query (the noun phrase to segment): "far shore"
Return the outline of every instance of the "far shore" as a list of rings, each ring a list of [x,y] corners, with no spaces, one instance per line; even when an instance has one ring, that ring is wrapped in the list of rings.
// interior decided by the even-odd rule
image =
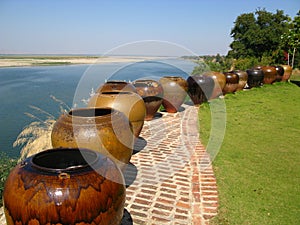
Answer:
[[[29,56],[31,55],[25,56],[21,55],[21,56],[16,55],[8,56],[2,55],[4,56],[0,56],[0,67],[15,67],[38,66],[64,65],[87,64],[92,64],[113,63],[117,63],[136,62],[150,60],[165,58],[166,57],[137,56],[48,56],[50,55],[42,56],[44,55],[38,56]]]

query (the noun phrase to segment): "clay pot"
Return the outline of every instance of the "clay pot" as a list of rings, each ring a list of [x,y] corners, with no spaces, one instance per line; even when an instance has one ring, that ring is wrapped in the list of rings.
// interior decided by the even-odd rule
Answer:
[[[152,80],[137,80],[133,82],[138,94],[143,98],[145,105],[146,109],[146,113],[145,120],[147,121],[152,120],[155,114],[158,110],[163,100],[163,90],[162,86],[158,81]]]
[[[239,76],[236,74],[232,72],[226,72],[222,73],[224,74],[226,79],[226,83],[223,89],[223,93],[224,95],[228,93],[233,93],[237,90],[239,82]]]
[[[190,76],[187,78],[188,88],[188,93],[190,97],[194,104],[194,105],[198,105],[204,103],[202,102],[207,102],[207,101],[211,96],[214,89],[215,84],[214,80],[211,76],[201,75],[192,75],[194,76]]]
[[[183,78],[179,76],[165,76],[161,78],[160,78],[159,82],[160,82],[162,86],[164,91],[164,95],[162,104],[167,112],[171,113],[175,113],[178,111],[180,107],[183,103],[187,95],[188,87],[187,81]]]
[[[282,66],[277,65],[276,67],[275,65],[276,73],[277,71],[275,82],[279,82],[282,81],[282,78],[284,74],[284,70]]]
[[[276,69],[274,66],[262,66],[261,68],[264,74],[264,78],[263,83],[266,84],[271,84],[275,82],[277,74]]]
[[[113,92],[122,92],[120,91],[128,92],[132,92],[137,93],[137,91],[133,85],[132,84],[125,81],[118,81],[114,80],[112,81],[108,81],[101,85],[99,87],[96,92],[96,93]]]
[[[88,107],[98,107],[103,108],[107,107],[115,109],[125,114],[125,115],[129,120],[132,125],[133,135],[138,138],[143,126],[146,113],[146,108],[143,100],[138,94],[131,92],[106,92],[104,93],[99,93],[91,97],[88,103]]]
[[[52,224],[56,225],[63,224],[95,224],[110,225],[120,224],[124,212],[125,194],[124,178],[120,170],[113,161],[97,152],[85,149],[50,149],[29,157],[12,169],[6,181],[3,195],[4,205],[4,209],[7,225],[24,224]]]
[[[280,65],[282,66],[284,70],[284,74],[282,78],[282,81],[288,81],[292,73],[292,67],[288,65]]]
[[[99,152],[109,157],[123,170],[129,162],[132,155],[134,141],[130,124],[126,116],[119,111],[108,108],[83,108],[79,109],[74,109],[66,114],[62,114],[54,124],[51,135],[51,139],[53,148],[57,148],[61,147],[66,148],[88,148]]]
[[[224,74],[219,72],[213,71],[208,71],[210,72],[205,72],[204,75],[210,76],[214,79],[215,83],[214,88],[212,95],[210,99],[214,99],[223,94],[223,91],[222,91],[225,86],[226,82],[226,78]]]
[[[262,70],[260,69],[255,69],[254,68],[250,69],[246,70],[246,71],[248,75],[248,82],[247,80],[248,88],[250,89],[254,87],[260,87],[262,85],[264,77],[264,74]]]
[[[247,83],[248,77],[248,75],[246,71],[236,70],[232,71],[234,73],[237,75],[238,75],[239,79],[238,87],[237,87],[236,91],[239,91],[244,89]]]

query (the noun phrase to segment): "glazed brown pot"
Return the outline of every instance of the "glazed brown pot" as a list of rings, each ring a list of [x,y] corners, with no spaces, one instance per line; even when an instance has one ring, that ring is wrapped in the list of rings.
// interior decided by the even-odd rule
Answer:
[[[210,72],[205,72],[204,75],[211,76],[214,80],[215,83],[213,92],[210,99],[214,99],[223,94],[223,91],[222,91],[225,86],[226,82],[226,78],[224,74],[219,72],[213,71],[208,71]]]
[[[124,178],[120,170],[113,161],[99,153],[91,150],[83,149],[51,149],[41,152],[26,159],[13,168],[7,178],[3,194],[4,209],[7,225],[24,224],[51,224],[55,225],[64,224],[92,224],[111,225],[120,224],[124,212],[125,194]]]
[[[282,81],[288,81],[292,73],[292,67],[288,65],[280,65],[282,66],[284,70],[284,74],[282,78]]]
[[[160,78],[159,82],[160,82],[162,86],[164,91],[164,95],[162,104],[167,112],[171,113],[175,113],[178,111],[180,107],[183,103],[187,95],[188,87],[187,81],[183,78],[179,76],[165,76],[161,78]]]
[[[275,66],[276,72],[277,72],[276,77],[276,78],[275,82],[279,82],[283,80],[282,79],[284,74],[284,68],[282,66],[279,65]]]
[[[62,114],[54,124],[51,135],[51,139],[53,148],[57,148],[61,147],[66,148],[88,148],[99,152],[111,158],[123,170],[129,162],[133,151],[134,139],[132,133],[131,126],[126,116],[121,112],[108,108],[82,108],[80,109],[74,109],[66,114]]]
[[[214,79],[210,76],[202,75],[192,75],[194,76],[190,76],[187,78],[188,88],[188,93],[190,97],[194,104],[195,105],[199,105],[203,103],[203,102],[207,102],[207,101],[211,96],[214,89],[214,85],[215,85]]]
[[[143,126],[146,113],[146,108],[143,100],[138,94],[131,92],[107,92],[103,93],[99,93],[91,97],[88,103],[88,107],[98,107],[103,108],[107,107],[115,109],[125,114],[129,120],[132,125],[133,133],[135,137],[138,137],[141,131]]]
[[[246,71],[239,70],[235,70],[231,72],[236,73],[234,74],[238,75],[239,79],[238,87],[237,87],[236,91],[239,91],[244,89],[247,83],[248,77],[248,75]]]
[[[232,72],[225,72],[222,74],[224,74],[226,79],[226,83],[223,89],[223,94],[232,93],[233,93],[237,90],[239,82],[239,76],[236,74]]]
[[[260,69],[255,69],[254,68],[246,70],[247,74],[248,74],[248,78],[247,82],[248,86],[248,89],[250,89],[254,87],[259,87],[263,84],[264,74],[262,70]]]
[[[276,68],[273,66],[262,66],[261,68],[264,74],[264,78],[263,83],[266,84],[271,84],[275,82],[277,74]]]
[[[152,80],[137,80],[133,82],[138,94],[143,98],[145,105],[146,109],[146,113],[145,120],[147,121],[152,120],[155,114],[158,110],[163,100],[163,90],[162,86],[158,81]]]
[[[96,93],[113,92],[122,92],[120,91],[128,92],[132,92],[137,93],[137,91],[135,87],[132,84],[125,81],[121,81],[113,80],[112,81],[108,81],[99,86],[99,87],[96,92]]]

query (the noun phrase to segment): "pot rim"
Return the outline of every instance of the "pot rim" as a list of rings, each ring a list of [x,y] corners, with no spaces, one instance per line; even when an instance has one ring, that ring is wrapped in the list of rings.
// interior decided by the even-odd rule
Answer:
[[[103,84],[112,84],[116,83],[123,84],[131,84],[129,82],[121,80],[108,80]]]
[[[99,118],[109,116],[114,114],[117,113],[117,110],[114,109],[109,107],[84,107],[86,108],[82,108],[70,109],[72,110],[68,111],[67,116],[69,116],[75,118],[87,118],[85,119],[94,118]],[[97,110],[107,110],[108,112],[102,115],[87,116],[73,115],[73,112],[86,111],[93,111],[95,112]]]
[[[57,173],[68,172],[73,171],[74,172],[87,168],[92,168],[92,165],[96,164],[99,159],[99,154],[96,152],[92,150],[85,148],[55,148],[51,149],[48,149],[40,152],[30,157],[30,162],[32,166],[33,167],[39,170],[41,170],[47,172],[52,172]],[[42,164],[41,162],[39,166],[36,161],[44,158],[44,160],[48,158],[49,161],[50,157],[50,156],[53,157],[53,155],[53,154],[62,153],[64,152],[73,153],[81,154],[80,155],[85,162],[81,164],[72,166],[67,166],[64,168],[48,167]],[[94,157],[94,159],[90,161],[85,161],[87,156],[82,155],[85,153],[90,156]],[[51,158],[52,160],[50,163],[54,164],[58,167],[58,162],[57,164],[53,163],[53,162],[53,158]]]

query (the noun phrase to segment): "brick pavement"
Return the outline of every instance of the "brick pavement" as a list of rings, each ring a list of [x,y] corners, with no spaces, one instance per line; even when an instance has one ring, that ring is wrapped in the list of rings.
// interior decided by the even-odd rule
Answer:
[[[198,107],[187,105],[183,105],[182,110],[174,114],[163,112],[161,116],[151,121],[146,121],[140,136],[136,143],[134,153],[131,159],[131,163],[128,167],[125,173],[127,188],[126,194],[125,213],[123,224],[179,224],[185,225],[190,224],[197,225],[209,223],[209,219],[216,215],[218,204],[218,197],[216,181],[210,161],[209,157],[204,147],[199,141],[198,118]]]
[[[166,224],[183,225],[197,225],[208,224],[210,218],[217,214],[218,200],[218,196],[216,182],[209,158],[204,147],[199,141],[198,120],[198,108],[193,106],[183,105],[183,111],[174,114],[162,113],[160,118],[145,122],[140,138],[136,142],[134,154],[131,159],[131,163],[128,167],[125,176],[127,187],[125,209],[122,225],[129,225],[133,224],[146,225],[162,225]],[[6,225],[3,211],[3,207],[0,210],[0,224]]]

